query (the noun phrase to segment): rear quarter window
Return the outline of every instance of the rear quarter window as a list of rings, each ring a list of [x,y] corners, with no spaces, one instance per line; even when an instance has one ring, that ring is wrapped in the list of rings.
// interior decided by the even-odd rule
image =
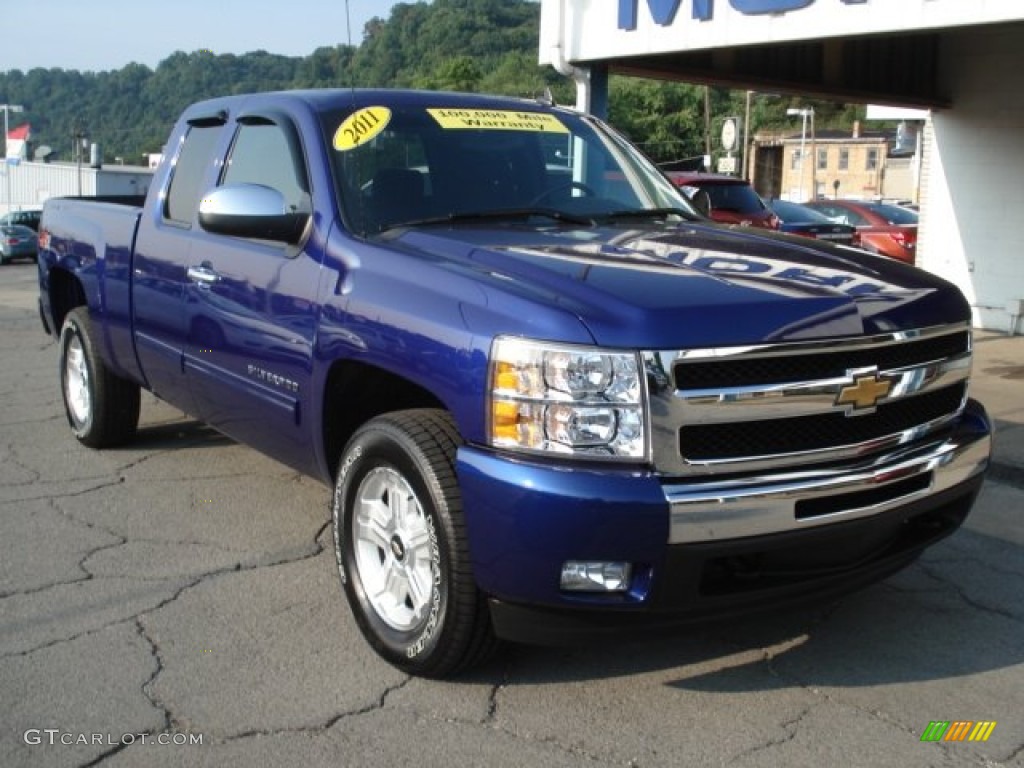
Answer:
[[[745,185],[737,184],[708,184],[702,186],[709,196],[712,208],[714,209],[739,213],[759,213],[764,210],[765,206],[753,189]]]
[[[918,224],[918,215],[916,212],[897,206],[881,204],[879,205],[871,206],[871,209],[886,220],[889,224],[898,225],[914,225]]]
[[[206,173],[210,169],[222,125],[196,125],[190,127],[184,139],[172,172],[164,208],[165,219],[184,224],[191,224],[197,212],[200,196],[204,193],[203,185]]]

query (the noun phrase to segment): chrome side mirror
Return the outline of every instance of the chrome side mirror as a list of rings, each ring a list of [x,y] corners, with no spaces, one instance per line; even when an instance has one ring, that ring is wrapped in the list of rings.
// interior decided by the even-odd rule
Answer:
[[[204,230],[214,233],[237,237],[265,239],[292,244],[299,242],[310,218],[309,213],[301,213],[287,210],[284,196],[276,189],[262,185],[245,183],[218,187],[211,190],[202,198],[199,208],[199,223]]]

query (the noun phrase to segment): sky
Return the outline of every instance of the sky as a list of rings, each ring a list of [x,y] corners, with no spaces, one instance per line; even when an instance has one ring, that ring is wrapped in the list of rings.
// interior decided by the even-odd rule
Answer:
[[[363,26],[373,17],[388,19],[394,0],[348,0],[348,13],[351,19],[351,39],[346,26],[346,0],[132,0],[5,0],[2,14],[4,35],[0,44],[0,71],[58,68],[94,72],[119,69],[134,61],[153,68],[176,51],[208,50],[216,54],[242,54],[256,49],[291,56],[306,56],[319,47],[361,43]]]

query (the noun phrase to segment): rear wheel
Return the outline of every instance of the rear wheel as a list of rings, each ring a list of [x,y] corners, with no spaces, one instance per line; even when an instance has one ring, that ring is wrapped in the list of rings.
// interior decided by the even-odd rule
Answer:
[[[69,425],[78,440],[89,447],[102,448],[123,444],[133,437],[137,428],[140,410],[140,389],[137,384],[117,376],[110,371],[99,354],[93,324],[84,306],[70,311],[66,317],[60,334],[61,366],[61,388]]]
[[[473,579],[454,464],[459,437],[450,416],[441,410],[410,410],[378,417],[361,428],[350,441],[342,456],[332,505],[336,552],[343,587],[360,629],[374,650],[389,663],[412,674],[430,677],[448,676],[482,660],[496,645],[486,604]]]

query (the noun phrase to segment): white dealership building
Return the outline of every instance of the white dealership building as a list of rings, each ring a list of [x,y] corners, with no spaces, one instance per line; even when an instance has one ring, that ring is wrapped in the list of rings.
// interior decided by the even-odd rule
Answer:
[[[1024,227],[1017,226],[1016,214],[1024,211],[1024,101],[1020,81],[1024,66],[1024,0],[542,0],[540,59],[576,80],[579,107],[601,114],[606,110],[608,73],[714,84],[729,87],[926,110],[920,165],[921,214],[917,265],[959,284],[973,307],[977,327],[1020,333],[1024,300]]]

